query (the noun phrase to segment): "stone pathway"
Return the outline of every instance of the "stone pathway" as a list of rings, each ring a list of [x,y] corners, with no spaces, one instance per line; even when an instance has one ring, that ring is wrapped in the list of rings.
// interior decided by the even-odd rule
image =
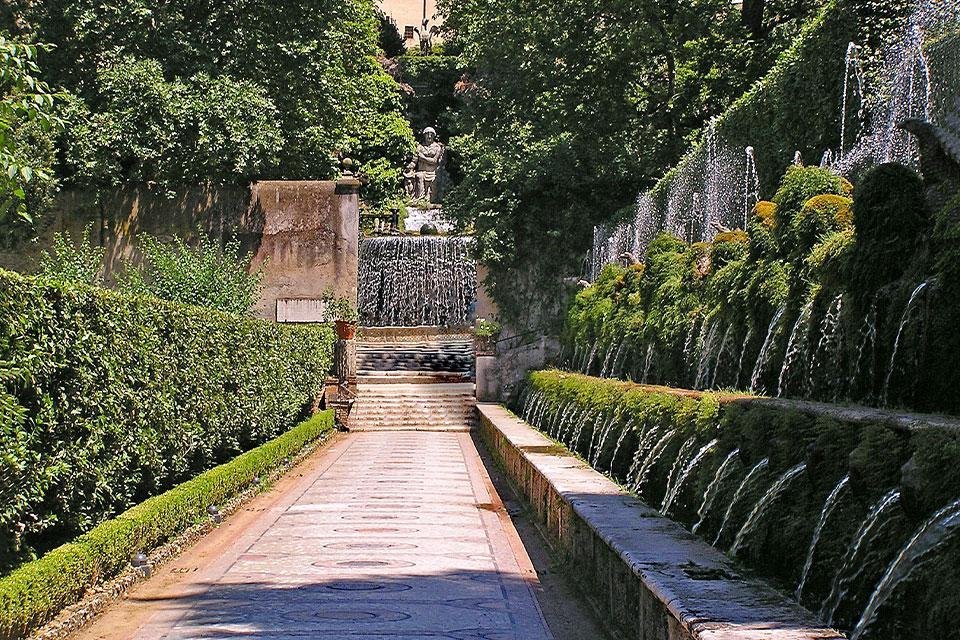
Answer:
[[[148,598],[158,610],[127,636],[140,639],[237,638],[328,638],[413,640],[430,638],[508,640],[552,639],[536,599],[537,579],[524,548],[491,483],[469,434],[388,431],[351,434],[332,445],[284,496],[250,522],[218,558],[166,593]],[[113,632],[89,637],[118,637]]]

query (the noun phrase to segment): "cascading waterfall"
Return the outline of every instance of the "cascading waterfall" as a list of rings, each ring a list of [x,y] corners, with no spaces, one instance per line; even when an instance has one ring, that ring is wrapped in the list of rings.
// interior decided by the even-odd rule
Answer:
[[[895,367],[903,333],[912,318],[912,313],[915,303],[921,292],[923,292],[931,282],[927,281],[922,283],[913,291],[903,312],[899,326],[893,346],[890,362],[884,384],[882,396],[882,404],[887,407],[889,400],[889,391],[890,383],[895,371]]]
[[[858,126],[863,123],[863,109],[864,105],[863,96],[864,81],[862,65],[859,58],[859,46],[851,41],[848,46],[844,66],[843,98],[842,102],[839,159],[843,159],[847,139],[849,116],[848,102],[851,97],[851,80],[853,80],[854,95],[859,102],[858,115]],[[856,141],[860,133],[858,128],[854,135]]]
[[[832,624],[834,615],[847,592],[846,585],[846,579],[850,571],[854,567],[861,548],[868,539],[873,540],[870,536],[882,521],[881,519],[900,499],[900,491],[895,489],[882,497],[870,510],[864,522],[855,534],[840,566],[834,577],[830,592],[821,607],[819,616],[828,624]]]
[[[751,512],[746,522],[738,533],[731,548],[731,554],[737,555],[743,544],[761,522],[767,510],[785,491],[792,481],[806,469],[806,463],[800,463],[787,471],[775,482],[761,498]]]
[[[906,580],[922,561],[923,557],[935,549],[960,527],[960,499],[941,509],[930,518],[926,522],[908,542],[891,564],[873,592],[863,613],[851,636],[851,640],[859,640],[874,621],[879,609],[895,590],[899,584]]]
[[[801,601],[802,594],[814,562],[816,550],[824,529],[830,516],[839,502],[840,497],[849,485],[850,478],[848,474],[841,479],[828,496],[825,502],[813,534],[799,582],[795,592],[796,601]]]
[[[760,178],[757,167],[756,160],[756,153],[753,146],[747,146],[745,149],[746,163],[744,177],[743,230],[747,229],[750,215],[756,205],[760,200]]]
[[[720,441],[716,439],[713,439],[699,450],[686,464],[678,477],[668,491],[661,506],[661,514],[668,515],[671,507],[679,495],[686,481],[690,476],[693,471],[702,461],[706,456]]]
[[[705,491],[702,503],[698,511],[698,520],[691,530],[693,533],[697,533],[700,527],[709,513],[724,481],[729,477],[731,477],[735,462],[738,458],[740,451],[739,447],[730,452],[726,458],[717,469],[717,472]]]
[[[633,483],[629,485],[634,493],[639,493],[641,488],[645,484],[651,470],[661,458],[667,447],[678,432],[675,428],[667,432],[654,446],[638,470]]]
[[[666,486],[663,501],[661,505],[661,511],[662,513],[672,491],[672,489],[679,475],[680,471],[683,467],[686,459],[690,452],[696,445],[696,435],[687,439],[681,446],[667,476]]]
[[[768,328],[766,336],[754,368],[753,373],[751,378],[750,391],[755,393],[760,391],[760,385],[761,379],[768,361],[771,356],[771,349],[782,319],[787,309],[786,305],[782,305],[777,311],[773,317]]]
[[[753,467],[747,474],[736,491],[726,511],[720,527],[716,536],[712,544],[715,546],[719,543],[729,523],[735,508],[739,503],[742,497],[753,483],[754,479],[760,477],[759,474],[769,466],[769,458],[764,458]]]
[[[839,351],[842,338],[840,331],[841,327],[841,315],[843,311],[843,293],[834,298],[824,317],[820,327],[820,339],[814,350],[809,367],[808,389],[814,389],[816,382],[815,378],[821,361],[821,354],[831,355]],[[839,391],[839,384],[835,388]]]
[[[743,370],[743,366],[745,355],[751,340],[753,337],[753,328],[751,325],[748,329],[743,342],[738,360],[737,368],[733,382],[734,387],[739,387],[740,380]]]
[[[805,348],[807,340],[808,326],[811,319],[814,301],[810,300],[803,308],[794,325],[787,343],[787,349],[779,377],[777,394],[778,398],[784,395],[787,378],[794,363],[799,360],[802,352]]]
[[[861,368],[867,348],[869,343],[871,350],[875,351],[877,335],[878,296],[875,296],[873,301],[867,314],[864,320],[864,326],[860,333],[862,337],[853,366],[848,386],[849,392],[854,392],[856,388],[856,383],[860,376]],[[867,379],[870,380],[873,374],[873,355],[866,360],[870,367],[867,374]]]
[[[358,302],[361,323],[365,326],[468,326],[471,322],[471,312],[477,296],[477,278],[476,265],[471,256],[473,239],[456,237],[386,237],[365,239],[360,246]]]

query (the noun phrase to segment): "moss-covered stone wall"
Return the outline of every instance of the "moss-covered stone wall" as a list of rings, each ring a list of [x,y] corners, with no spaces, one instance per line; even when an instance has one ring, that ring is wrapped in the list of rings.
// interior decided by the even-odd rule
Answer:
[[[948,622],[960,614],[960,528],[955,520],[928,522],[960,497],[960,427],[948,420],[844,409],[808,403],[767,400],[739,394],[687,392],[600,379],[557,371],[534,372],[514,408],[534,425],[581,455],[585,460],[718,547],[734,555],[746,571],[759,574],[841,629],[854,630],[879,584],[915,535],[926,532],[897,568],[907,577],[878,599],[877,615],[860,626],[861,638],[958,637]],[[929,543],[929,548],[914,561],[914,552]]]

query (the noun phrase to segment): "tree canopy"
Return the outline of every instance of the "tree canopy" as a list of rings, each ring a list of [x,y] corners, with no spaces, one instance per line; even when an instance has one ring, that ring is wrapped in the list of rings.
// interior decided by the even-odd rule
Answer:
[[[515,320],[530,311],[529,290],[517,283],[531,281],[548,297],[557,292],[547,285],[558,281],[557,275],[577,275],[595,224],[612,219],[679,158],[710,117],[719,113],[761,76],[798,31],[804,19],[822,3],[770,0],[764,4],[760,29],[727,0],[560,0],[548,3],[519,0],[450,0],[444,5],[452,48],[458,49],[471,78],[461,86],[468,98],[460,123],[461,134],[451,144],[461,170],[461,181],[447,197],[447,210],[465,227],[475,227],[481,259],[490,267],[493,293],[504,311]]]
[[[42,78],[65,93],[61,108],[67,130],[59,145],[58,174],[68,184],[102,186],[144,181],[170,185],[203,182],[241,182],[257,178],[315,179],[332,177],[339,168],[339,155],[349,155],[362,163],[398,165],[413,143],[411,131],[401,114],[399,86],[378,64],[380,27],[372,0],[294,0],[281,5],[265,0],[240,0],[230,3],[201,0],[53,0],[41,2],[11,0],[0,11],[5,27],[35,41],[54,45],[42,61]],[[388,171],[382,180],[397,180]]]

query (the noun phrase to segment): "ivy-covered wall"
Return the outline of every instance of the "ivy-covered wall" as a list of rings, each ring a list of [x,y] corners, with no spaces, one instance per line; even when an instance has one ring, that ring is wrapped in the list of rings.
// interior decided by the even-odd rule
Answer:
[[[885,163],[863,176],[855,186],[828,170],[815,167],[791,167],[772,200],[758,203],[745,230],[720,233],[713,242],[689,244],[665,233],[654,240],[642,265],[607,267],[596,283],[577,294],[567,320],[565,366],[587,373],[697,389],[737,388],[770,395],[904,407],[929,411],[960,412],[960,372],[953,362],[960,349],[957,333],[960,311],[955,240],[960,234],[956,197],[938,207],[927,199],[926,185],[912,169]]]
[[[960,560],[960,472],[954,462],[960,453],[960,428],[956,422],[911,420],[877,414],[721,393],[701,394],[599,379],[556,371],[533,373],[514,407],[518,414],[583,457],[585,461],[637,493],[645,501],[742,562],[745,571],[756,572],[844,631],[859,627],[862,640],[958,636],[949,623],[960,611],[960,582],[955,568]],[[876,614],[862,615],[872,598]],[[888,589],[879,589],[889,571]]]
[[[200,308],[181,306],[146,297],[127,297],[108,290],[50,283],[0,271],[0,571],[90,529],[123,510],[280,435],[299,421],[318,397],[331,366],[334,335],[328,327],[286,326]]]

